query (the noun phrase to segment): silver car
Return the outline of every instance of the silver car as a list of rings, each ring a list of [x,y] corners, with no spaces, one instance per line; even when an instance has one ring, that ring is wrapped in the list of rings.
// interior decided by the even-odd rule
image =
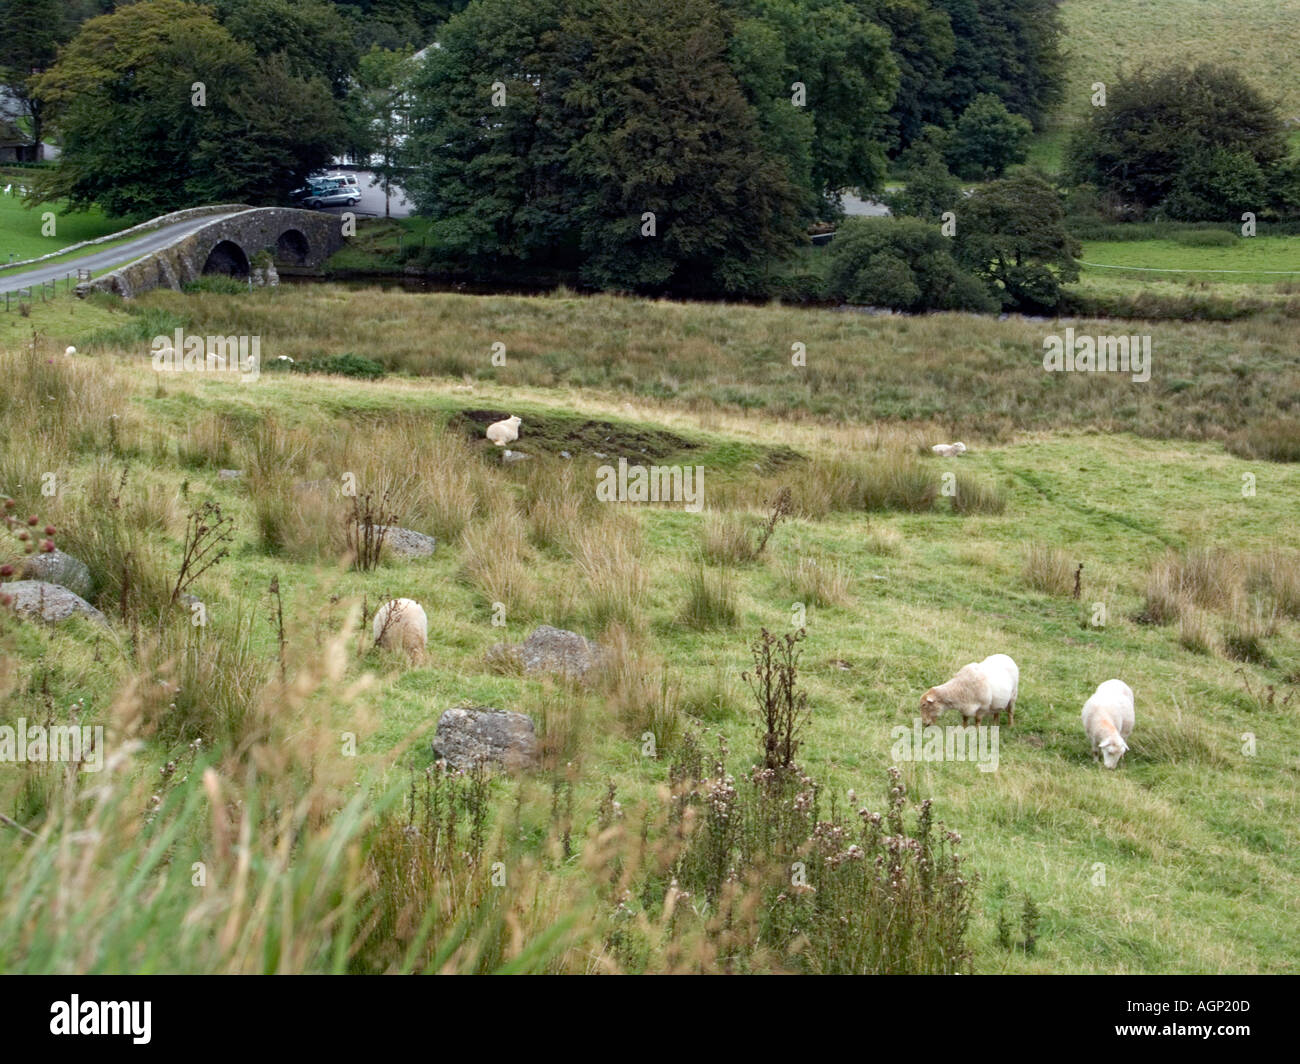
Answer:
[[[352,206],[360,201],[359,189],[341,180],[329,180],[310,184],[293,195],[308,209],[319,209],[326,206],[345,205]]]

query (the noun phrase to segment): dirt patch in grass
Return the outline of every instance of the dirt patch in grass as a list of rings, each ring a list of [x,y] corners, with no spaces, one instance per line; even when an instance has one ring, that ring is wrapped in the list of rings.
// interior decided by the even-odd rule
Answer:
[[[575,456],[658,460],[698,448],[701,444],[662,429],[597,420],[535,414],[523,417],[516,449],[526,452],[568,453]],[[486,426],[511,416],[508,411],[494,409],[465,409],[452,416],[448,425],[453,431],[464,435],[471,443],[489,448],[493,446],[484,436]]]

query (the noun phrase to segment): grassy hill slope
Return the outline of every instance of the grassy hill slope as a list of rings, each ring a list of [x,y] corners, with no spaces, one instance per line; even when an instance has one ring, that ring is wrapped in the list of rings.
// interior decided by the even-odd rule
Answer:
[[[802,678],[812,711],[799,761],[833,802],[881,809],[895,726],[910,724],[921,693],[968,661],[1001,650],[1020,662],[1023,689],[1015,728],[1002,728],[997,771],[959,762],[898,764],[911,795],[931,797],[978,878],[969,939],[976,971],[1293,971],[1300,951],[1300,705],[1300,540],[1294,521],[1300,466],[1239,458],[1221,446],[1242,399],[1208,375],[1174,387],[1182,366],[1250,365],[1244,380],[1276,393],[1297,362],[1264,325],[1161,327],[1173,363],[1158,363],[1149,400],[1072,376],[1058,385],[1078,394],[1044,412],[1010,401],[981,434],[976,400],[941,377],[958,354],[1010,395],[1030,386],[1016,356],[1034,361],[1033,323],[949,317],[882,322],[835,314],[629,301],[385,295],[324,287],[232,297],[149,297],[148,313],[192,313],[198,323],[265,326],[264,354],[357,350],[426,371],[427,360],[463,361],[465,371],[371,381],[269,372],[253,385],[149,371],[139,340],[107,342],[74,359],[10,349],[0,488],[60,527],[60,545],[91,560],[110,626],[8,627],[5,720],[78,710],[109,725],[112,749],[129,733],[145,741],[116,771],[130,800],[112,852],[41,864],[38,843],[0,835],[0,873],[12,889],[0,905],[0,969],[58,960],[74,968],[289,970],[373,966],[372,952],[347,953],[337,900],[395,896],[412,873],[384,863],[400,844],[364,820],[376,779],[404,794],[433,762],[427,741],[439,714],[453,704],[489,705],[529,712],[540,728],[547,769],[533,780],[493,784],[489,839],[511,844],[545,873],[532,880],[509,858],[510,875],[537,888],[512,910],[519,938],[501,933],[500,955],[553,971],[673,966],[654,933],[631,944],[611,900],[579,910],[569,892],[608,884],[622,864],[602,855],[612,793],[628,817],[657,805],[692,734],[710,749],[722,736],[739,771],[757,751],[751,699],[740,676],[757,629],[788,630],[796,601],[807,609]],[[438,536],[436,555],[360,573],[336,563],[339,518],[350,504],[332,489],[345,471],[387,498],[400,524]],[[619,672],[584,689],[490,666],[488,649],[545,623],[571,627],[619,647]],[[186,514],[208,499],[234,521],[230,555],[193,586],[210,617],[202,633],[181,624],[152,651],[158,604],[180,566]],[[595,453],[704,467],[706,512],[594,502]],[[1097,682],[1121,676],[1137,691],[1138,723],[1122,768],[1109,773],[1091,761],[1077,715]],[[424,603],[429,615],[429,654],[416,666],[345,631],[349,611],[400,593]],[[250,815],[215,796],[236,793],[249,763],[272,792],[262,799],[277,819],[302,803],[306,826],[291,849],[275,818],[248,830],[258,857],[241,873],[234,834]],[[1170,624],[1146,623],[1162,562],[1191,550],[1216,577]],[[881,422],[863,411],[912,411],[948,395],[970,453],[953,463],[920,452],[943,429]],[[40,833],[54,820],[57,773],[0,776],[0,809]],[[481,438],[480,413],[520,413],[528,461],[509,467]],[[787,367],[789,342],[803,337],[823,382],[812,389],[757,372],[759,350]],[[782,485],[798,504],[757,560],[727,555],[738,534],[751,542]],[[41,899],[90,913],[124,910],[132,920],[57,924]],[[984,491],[964,514],[939,489],[946,471]],[[626,903],[653,931],[658,894],[637,890]],[[1033,951],[1019,944],[1026,897],[1040,912]],[[870,502],[883,483],[910,485],[912,504]],[[169,856],[153,879],[130,856],[150,845]],[[274,720],[245,709],[263,683],[274,691]],[[489,338],[505,341],[509,371],[493,379]],[[54,501],[39,494],[40,473],[54,468],[65,488]],[[136,808],[161,825],[194,811],[153,844]],[[294,755],[311,758],[311,786],[289,783]],[[195,859],[211,869],[207,894],[186,886]],[[415,933],[399,919],[380,936],[396,949]],[[224,750],[208,778],[192,742]],[[549,843],[537,806],[567,826]],[[279,586],[286,650],[280,649],[272,580]],[[359,757],[340,756],[345,734],[358,736]],[[648,395],[647,383],[668,379],[682,387]],[[329,720],[319,744],[308,707]],[[655,734],[659,758],[644,757],[645,732]],[[704,896],[680,904],[709,916]]]

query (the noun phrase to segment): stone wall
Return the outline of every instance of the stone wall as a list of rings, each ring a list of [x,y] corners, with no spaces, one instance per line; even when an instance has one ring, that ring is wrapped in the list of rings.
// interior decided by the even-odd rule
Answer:
[[[160,249],[98,278],[78,284],[76,292],[83,296],[93,290],[114,292],[129,299],[140,292],[161,286],[177,289],[203,275],[204,268],[216,248],[224,242],[242,251],[241,276],[247,276],[253,258],[262,250],[270,250],[279,267],[317,268],[343,244],[341,217],[332,214],[289,208],[248,208],[235,214],[220,218]],[[281,237],[297,232],[302,240],[289,236],[282,247]],[[221,255],[229,266],[231,256]]]

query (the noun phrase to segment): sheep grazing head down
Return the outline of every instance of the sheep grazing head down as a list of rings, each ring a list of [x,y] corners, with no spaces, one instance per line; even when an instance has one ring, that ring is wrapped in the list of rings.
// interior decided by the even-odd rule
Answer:
[[[486,433],[487,438],[497,446],[502,447],[517,440],[519,428],[521,424],[521,418],[513,415],[503,420],[496,422],[488,426]]]
[[[1107,769],[1114,769],[1129,748],[1123,738],[1118,733],[1112,733],[1098,743],[1098,749],[1102,756],[1103,762]]]
[[[924,724],[928,726],[934,723],[942,712],[948,707],[937,688],[931,688],[923,696],[920,703],[920,715]]]

